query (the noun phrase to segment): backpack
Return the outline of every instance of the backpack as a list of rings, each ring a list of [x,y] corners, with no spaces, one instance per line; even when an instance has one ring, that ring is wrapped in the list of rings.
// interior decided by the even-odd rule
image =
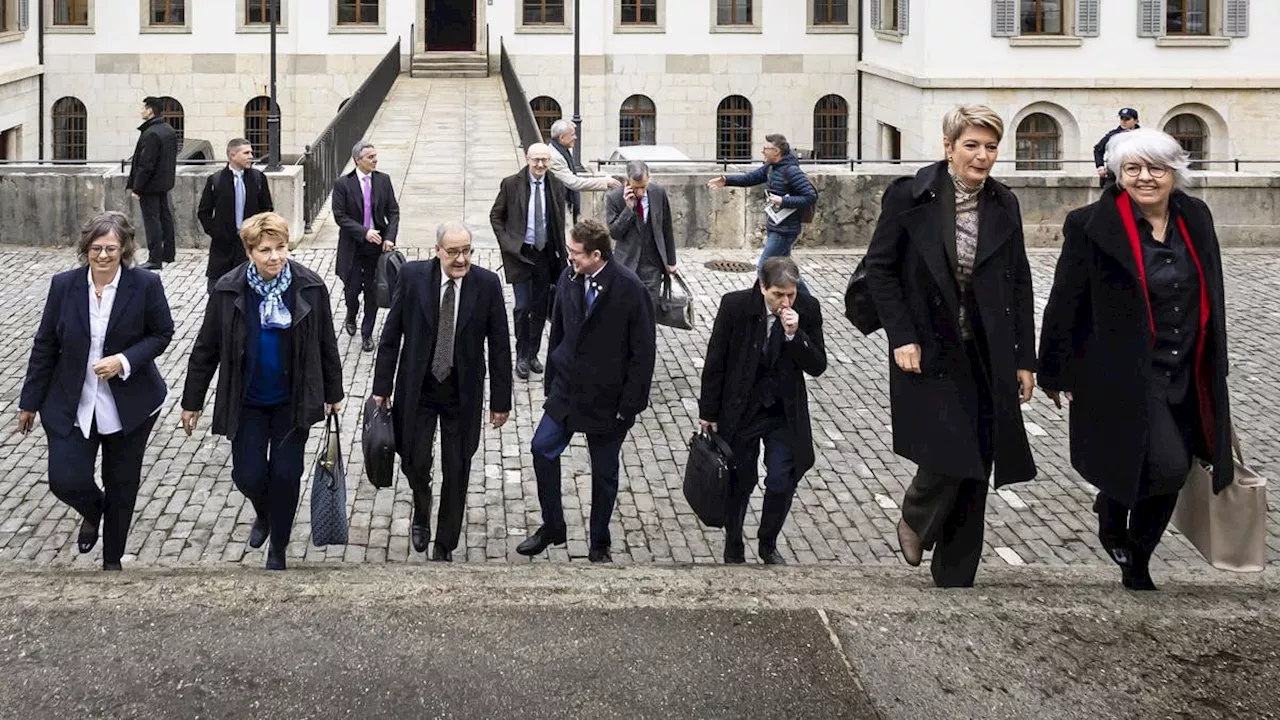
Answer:
[[[383,252],[377,262],[375,285],[376,304],[381,308],[390,308],[399,273],[406,261],[404,255],[398,251]]]

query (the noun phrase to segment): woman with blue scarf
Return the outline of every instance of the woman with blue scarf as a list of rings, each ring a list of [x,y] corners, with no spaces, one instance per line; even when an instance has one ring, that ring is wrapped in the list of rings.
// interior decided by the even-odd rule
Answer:
[[[190,357],[182,401],[182,426],[189,436],[195,430],[212,377],[219,368],[212,423],[213,432],[232,440],[232,477],[238,489],[248,498],[257,514],[247,539],[251,548],[259,548],[270,538],[266,564],[267,570],[286,570],[285,555],[300,495],[305,446],[311,426],[340,409],[344,391],[328,289],[316,273],[289,258],[287,222],[277,213],[265,212],[245,220],[239,233],[250,260],[218,279],[211,294],[201,328]]]

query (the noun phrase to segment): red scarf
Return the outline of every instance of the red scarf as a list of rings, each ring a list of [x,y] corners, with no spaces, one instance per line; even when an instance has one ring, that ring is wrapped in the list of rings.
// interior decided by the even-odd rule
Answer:
[[[1200,311],[1194,365],[1198,405],[1207,450],[1212,455],[1214,448],[1214,406],[1212,394],[1213,383],[1205,353],[1207,346],[1207,327],[1211,310],[1206,280],[1202,265],[1181,215],[1177,219],[1177,225],[1198,273],[1200,292]],[[1127,192],[1121,191],[1116,197],[1116,202],[1136,263],[1144,300],[1147,304],[1152,344],[1156,341],[1156,330],[1147,285],[1146,274],[1139,234],[1132,208],[1131,199]]]

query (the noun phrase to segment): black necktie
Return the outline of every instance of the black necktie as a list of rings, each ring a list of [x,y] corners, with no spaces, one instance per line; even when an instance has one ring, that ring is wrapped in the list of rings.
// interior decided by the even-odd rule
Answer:
[[[772,327],[769,333],[768,342],[767,362],[769,366],[774,365],[777,361],[781,354],[783,343],[784,333],[781,320],[775,316],[772,321]]]
[[[455,281],[451,278],[447,283],[440,305],[438,324],[438,330],[432,367],[432,374],[438,382],[444,382],[449,375],[453,363],[454,332]]]

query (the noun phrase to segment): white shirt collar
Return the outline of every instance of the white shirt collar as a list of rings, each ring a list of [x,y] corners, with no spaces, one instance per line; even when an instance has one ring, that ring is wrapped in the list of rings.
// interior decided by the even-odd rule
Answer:
[[[586,276],[590,279],[594,281],[597,276],[601,273],[606,266],[607,268],[608,261],[605,261],[596,271]]]
[[[114,290],[118,289],[119,282],[122,274],[122,266],[118,266],[114,278],[104,287],[109,287]],[[93,270],[91,266],[87,270],[87,279],[91,289],[93,286]]]
[[[239,177],[243,175],[245,171],[241,169],[235,168],[229,165],[228,164],[228,168],[234,175]]]
[[[363,183],[365,177],[371,177],[372,173],[365,173],[358,168],[356,170],[357,176],[360,182]]]
[[[442,291],[450,280],[454,280],[455,284],[455,289],[459,289],[464,278],[451,278],[441,267],[441,279],[440,286]]]

